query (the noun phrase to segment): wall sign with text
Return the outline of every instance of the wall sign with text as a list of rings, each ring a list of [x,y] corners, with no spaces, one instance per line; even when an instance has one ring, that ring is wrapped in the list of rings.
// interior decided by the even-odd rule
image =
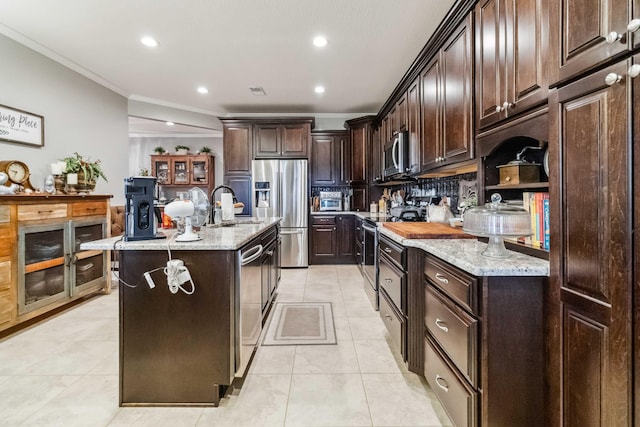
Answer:
[[[0,105],[0,141],[4,141],[18,143],[40,147],[44,146],[44,117],[42,116],[2,105]]]

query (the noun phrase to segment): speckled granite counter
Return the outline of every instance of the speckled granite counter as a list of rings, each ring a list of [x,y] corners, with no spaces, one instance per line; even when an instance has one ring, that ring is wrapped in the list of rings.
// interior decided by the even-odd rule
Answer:
[[[159,230],[167,235],[167,239],[146,240],[125,242],[121,236],[83,243],[81,245],[81,250],[166,250],[168,245],[171,250],[234,250],[239,249],[254,237],[259,235],[270,227],[280,222],[281,217],[271,217],[267,218],[250,218],[236,220],[234,226],[209,225],[201,228],[199,235],[203,238],[199,241],[185,242],[174,241],[175,229],[167,230]]]
[[[512,251],[513,257],[504,259],[496,259],[483,256],[481,252],[486,248],[487,244],[472,239],[405,239],[382,226],[378,226],[379,232],[406,247],[415,247],[423,250],[475,276],[549,276],[549,262],[538,258]]]

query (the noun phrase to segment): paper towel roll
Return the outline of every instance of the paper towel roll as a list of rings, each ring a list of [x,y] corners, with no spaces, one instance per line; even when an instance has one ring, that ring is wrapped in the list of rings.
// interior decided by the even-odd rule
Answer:
[[[234,216],[233,197],[231,193],[221,193],[221,198],[222,220],[225,221],[233,220]]]

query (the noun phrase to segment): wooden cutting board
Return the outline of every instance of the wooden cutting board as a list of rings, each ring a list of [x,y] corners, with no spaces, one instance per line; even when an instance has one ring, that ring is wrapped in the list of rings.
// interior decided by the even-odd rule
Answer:
[[[384,222],[382,226],[407,239],[475,239],[476,237],[466,233],[461,230],[442,223],[414,222]]]

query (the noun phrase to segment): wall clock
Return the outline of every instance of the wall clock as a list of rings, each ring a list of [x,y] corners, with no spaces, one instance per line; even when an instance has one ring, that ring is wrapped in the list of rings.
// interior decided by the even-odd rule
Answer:
[[[8,179],[7,184],[15,183],[22,186],[26,189],[34,190],[29,180],[30,174],[28,166],[23,162],[15,160],[10,160],[6,161],[0,161],[0,171],[7,173]]]

